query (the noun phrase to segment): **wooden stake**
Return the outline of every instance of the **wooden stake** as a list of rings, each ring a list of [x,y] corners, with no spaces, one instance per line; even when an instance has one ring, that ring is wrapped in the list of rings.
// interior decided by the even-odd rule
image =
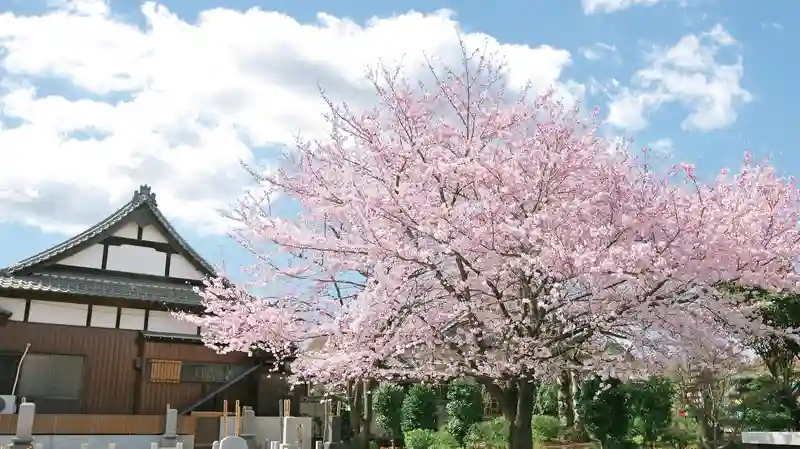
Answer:
[[[223,404],[223,433],[222,438],[227,437],[229,432],[228,427],[228,401],[224,399]]]
[[[240,435],[241,425],[241,417],[240,400],[236,400],[235,403],[235,436],[239,436]]]

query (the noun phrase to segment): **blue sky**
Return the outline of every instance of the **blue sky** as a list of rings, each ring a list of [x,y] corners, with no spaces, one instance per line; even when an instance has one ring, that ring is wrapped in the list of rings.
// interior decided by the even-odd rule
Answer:
[[[487,38],[509,58],[514,75],[533,78],[538,87],[555,84],[561,92],[601,109],[609,134],[633,137],[637,145],[650,145],[697,164],[701,173],[710,174],[725,166],[738,166],[745,149],[770,158],[787,175],[800,175],[800,159],[792,141],[800,119],[795,81],[800,78],[800,64],[788,55],[800,38],[800,2],[781,0],[766,2],[707,0],[594,0],[595,10],[580,0],[547,0],[476,2],[432,1],[337,1],[166,0],[154,3],[126,0],[0,0],[0,183],[0,265],[6,265],[52,245],[102,218],[127,201],[138,184],[151,183],[165,212],[193,245],[213,263],[237,264],[241,255],[221,233],[223,227],[212,210],[227,205],[246,188],[246,176],[238,168],[238,159],[267,162],[298,130],[310,136],[320,132],[319,103],[314,90],[318,82],[336,97],[361,105],[367,101],[358,79],[364,65],[381,58],[416,63],[423,51],[452,57],[455,26],[476,42]]]

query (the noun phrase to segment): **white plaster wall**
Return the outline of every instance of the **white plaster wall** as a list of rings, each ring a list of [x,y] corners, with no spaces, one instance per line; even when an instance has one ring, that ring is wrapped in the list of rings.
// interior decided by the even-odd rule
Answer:
[[[102,267],[103,245],[95,244],[75,254],[65,258],[57,263],[63,265],[81,267],[94,268],[98,269]]]
[[[204,278],[203,274],[194,267],[187,259],[182,256],[174,253],[171,257],[170,266],[170,271],[169,273],[170,277],[188,279],[201,280]]]
[[[41,323],[80,326],[85,326],[88,314],[88,304],[76,304],[33,300],[31,304],[28,321],[34,323]]]
[[[148,322],[148,330],[158,332],[166,332],[190,335],[197,335],[197,326],[178,319],[169,312],[154,311],[150,311]]]
[[[161,441],[161,435],[35,435],[34,445],[42,444],[42,449],[80,449],[82,444],[87,444],[87,449],[108,449],[109,443],[115,443],[117,449],[150,449],[151,443]],[[193,449],[194,445],[194,435],[178,435],[178,441],[184,442],[183,449]],[[10,435],[0,435],[0,445],[10,445],[12,436]]]
[[[113,234],[114,236],[135,239],[137,239],[138,235],[138,225],[134,222],[129,222],[124,225],[118,230]]]
[[[120,316],[120,329],[137,330],[144,330],[144,321],[145,311],[137,309],[128,309],[122,308]]]
[[[24,319],[25,306],[26,302],[24,299],[12,298],[8,298],[0,297],[0,307],[11,312],[12,314],[9,320],[16,321],[23,321]]]
[[[102,306],[94,305],[92,308],[92,314],[90,322],[90,327],[107,328],[116,328],[117,307]]]
[[[142,239],[143,240],[147,241],[164,243],[168,243],[167,239],[156,227],[152,225],[148,225],[143,228]]]
[[[163,276],[165,271],[166,259],[166,254],[151,248],[126,245],[120,246],[109,246],[106,269],[112,270],[133,273]]]

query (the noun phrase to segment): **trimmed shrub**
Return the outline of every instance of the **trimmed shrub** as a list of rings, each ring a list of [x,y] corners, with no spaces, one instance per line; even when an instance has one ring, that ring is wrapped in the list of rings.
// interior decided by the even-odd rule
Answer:
[[[465,447],[464,442],[470,427],[481,420],[483,416],[483,400],[480,387],[474,383],[464,380],[455,380],[448,385],[446,410],[448,417],[446,428],[449,433],[460,447]]]
[[[506,449],[508,441],[508,426],[504,418],[498,417],[489,421],[484,421],[476,424],[471,427],[464,441],[470,446],[479,446],[486,449]]]
[[[578,406],[580,415],[584,421],[586,429],[594,438],[600,441],[604,449],[620,449],[624,444],[630,428],[630,413],[626,388],[619,379],[602,379],[598,377],[592,377],[585,382],[581,391]]]
[[[406,449],[430,449],[436,443],[436,432],[429,429],[412,429],[404,432],[404,442]]]
[[[381,384],[374,394],[373,401],[373,409],[375,413],[375,420],[376,424],[389,433],[391,438],[399,439],[402,435],[401,425],[402,421],[402,408],[405,395],[404,390],[399,385],[385,383],[387,384]]]
[[[424,384],[414,384],[408,391],[402,403],[401,412],[402,417],[401,422],[401,427],[404,434],[412,430],[424,429],[433,431],[437,430],[437,399],[435,391],[429,386]]]
[[[559,418],[547,415],[534,415],[532,418],[532,427],[533,437],[535,441],[550,441],[559,439],[563,430],[563,426]]]

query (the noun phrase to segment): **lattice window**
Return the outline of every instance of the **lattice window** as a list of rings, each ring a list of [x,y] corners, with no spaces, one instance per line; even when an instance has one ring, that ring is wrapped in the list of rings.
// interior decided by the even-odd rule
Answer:
[[[150,359],[149,364],[149,381],[155,383],[180,383],[181,379],[181,372],[182,362],[174,360]]]
[[[223,383],[229,381],[249,368],[247,366],[235,365],[220,363],[192,362],[185,361],[182,365],[180,377],[182,382],[219,383]]]

